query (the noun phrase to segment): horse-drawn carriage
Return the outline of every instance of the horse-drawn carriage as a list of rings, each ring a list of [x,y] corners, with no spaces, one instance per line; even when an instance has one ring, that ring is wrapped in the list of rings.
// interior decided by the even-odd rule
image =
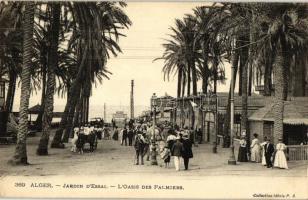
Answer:
[[[89,144],[90,148],[89,147],[90,152],[92,152],[97,149],[98,139],[96,134],[95,133],[91,133],[87,135],[86,135],[82,133],[81,132],[78,136],[78,138],[76,142],[77,151],[79,149],[83,151],[84,149],[85,144]]]
[[[73,144],[72,151],[74,152],[78,151],[79,153],[83,153],[84,147],[87,144],[89,144],[89,151],[92,152],[97,149],[98,140],[102,138],[102,130],[98,128],[82,127],[80,128],[75,128],[74,131],[74,137],[72,140],[72,146]]]

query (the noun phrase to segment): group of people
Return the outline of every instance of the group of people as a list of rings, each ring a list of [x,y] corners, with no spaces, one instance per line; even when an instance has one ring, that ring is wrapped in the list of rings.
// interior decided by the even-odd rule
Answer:
[[[111,139],[111,132],[107,126],[105,126],[102,128],[97,125],[95,125],[85,124],[84,126],[76,127],[75,127],[73,131],[78,135],[79,134],[87,135],[92,134],[97,134],[98,139]]]
[[[166,168],[170,166],[171,157],[173,157],[175,169],[178,171],[180,170],[180,165],[182,157],[184,161],[184,166],[185,170],[188,170],[189,159],[193,157],[192,146],[192,142],[190,138],[189,130],[182,130],[176,131],[170,128],[165,132],[168,134],[162,134],[164,128],[155,127],[155,133],[153,136],[153,126],[149,125],[145,126],[142,125],[137,128],[135,139],[135,143],[134,145],[136,153],[136,165],[138,165],[140,159],[141,164],[144,164],[143,157],[146,155],[148,161],[151,152],[157,155],[159,155],[164,162]]]
[[[283,169],[288,169],[287,161],[286,157],[285,152],[287,148],[285,144],[283,143],[282,138],[279,138],[279,142],[277,144],[275,149],[274,145],[273,145],[268,137],[264,137],[264,142],[261,143],[258,138],[258,134],[254,133],[253,136],[254,137],[251,142],[250,146],[248,146],[245,134],[242,134],[239,144],[238,161],[241,162],[248,162],[249,160],[252,162],[260,163],[268,168],[272,168],[275,167]],[[249,149],[250,151],[250,160],[249,157]]]
[[[79,149],[79,152],[83,152],[83,150],[81,148],[83,148],[83,144],[87,141],[80,141],[81,137],[79,136],[94,136],[89,138],[91,138],[91,141],[90,145],[92,145],[91,143],[93,142],[92,140],[95,140],[95,136],[98,139],[110,139],[110,131],[108,127],[106,126],[105,126],[102,128],[97,125],[95,125],[85,124],[85,125],[78,127],[78,126],[73,129],[73,137],[71,141],[72,145],[71,151],[74,152],[75,152]],[[81,147],[79,148],[78,147],[78,141],[82,143]],[[83,137],[84,139],[88,137]]]
[[[189,159],[193,157],[192,146],[193,143],[191,135],[192,134],[188,129],[182,130],[175,130],[163,126],[154,128],[151,123],[144,123],[132,127],[130,126],[125,126],[121,132],[114,130],[117,134],[121,135],[121,145],[127,146],[127,139],[128,141],[128,146],[134,146],[135,152],[135,165],[140,165],[138,164],[144,165],[144,156],[149,162],[151,153],[153,153],[157,156],[158,154],[164,162],[166,168],[168,168],[172,157],[174,160],[174,165],[176,170],[179,171],[182,158],[184,161],[184,167],[186,171],[188,169]],[[154,135],[153,132],[153,127],[154,129]]]
[[[189,132],[184,130],[182,130],[178,132],[171,132],[166,141],[167,143],[161,155],[164,160],[166,168],[167,167],[168,167],[170,161],[170,157],[165,158],[165,153],[163,152],[170,152],[170,156],[173,156],[175,169],[178,171],[180,170],[180,166],[181,160],[183,157],[184,165],[184,169],[188,171],[189,159],[193,158],[192,146],[193,142],[190,138]]]

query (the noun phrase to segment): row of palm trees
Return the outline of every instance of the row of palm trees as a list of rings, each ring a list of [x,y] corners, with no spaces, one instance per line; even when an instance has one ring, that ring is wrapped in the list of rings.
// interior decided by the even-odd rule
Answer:
[[[167,80],[172,74],[177,75],[177,97],[185,96],[185,87],[187,92],[187,96],[191,95],[191,83],[192,85],[192,95],[197,95],[197,81],[202,80],[202,92],[206,94],[209,90],[209,86],[213,86],[213,92],[216,93],[218,81],[223,82],[225,78],[223,63],[229,62],[235,70],[234,77],[234,81],[239,75],[239,93],[242,97],[241,127],[248,132],[248,126],[247,105],[248,97],[252,92],[252,84],[256,77],[254,72],[259,70],[264,71],[264,95],[272,95],[273,82],[275,86],[275,113],[274,134],[275,142],[282,136],[283,130],[283,118],[284,100],[287,99],[290,70],[300,67],[294,63],[307,58],[298,56],[307,53],[308,41],[308,5],[297,3],[215,3],[210,6],[203,6],[193,9],[193,14],[186,14],[183,19],[176,19],[175,26],[170,28],[172,33],[163,45],[165,49],[163,56],[159,59],[164,59],[164,65],[162,70]],[[224,134],[227,134],[229,129],[229,117],[226,117],[224,124]],[[228,106],[227,114],[230,110],[230,106]],[[235,89],[230,87],[230,91]]]
[[[0,13],[0,22],[1,26],[0,35],[1,44],[6,47],[0,52],[1,68],[1,75],[8,75],[10,84],[7,92],[11,93],[7,100],[7,111],[11,112],[17,77],[20,77],[21,87],[21,94],[17,143],[14,157],[9,162],[13,164],[27,164],[26,137],[28,130],[28,110],[30,94],[38,89],[42,89],[42,115],[40,116],[42,125],[42,135],[37,150],[37,155],[47,155],[55,94],[67,95],[67,102],[59,127],[51,143],[51,147],[58,148],[64,148],[64,143],[68,141],[73,124],[86,122],[89,108],[89,99],[91,95],[92,88],[97,82],[102,83],[103,79],[108,79],[110,74],[106,66],[108,59],[112,56],[116,56],[122,50],[118,44],[119,37],[123,36],[121,30],[129,27],[132,23],[122,8],[127,5],[122,2],[29,2],[1,2]]]

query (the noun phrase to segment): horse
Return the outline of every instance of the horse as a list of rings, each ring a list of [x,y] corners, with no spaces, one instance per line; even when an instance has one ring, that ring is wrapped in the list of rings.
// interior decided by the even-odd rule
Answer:
[[[93,152],[97,147],[97,135],[95,133],[91,133],[88,135],[86,135],[82,133],[80,133],[77,140],[76,145],[78,152],[82,154],[83,153],[84,145],[87,143],[89,143],[90,147],[90,152]]]

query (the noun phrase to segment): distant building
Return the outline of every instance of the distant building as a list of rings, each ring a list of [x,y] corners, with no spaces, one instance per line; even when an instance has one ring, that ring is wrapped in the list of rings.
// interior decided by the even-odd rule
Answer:
[[[308,97],[292,97],[289,101],[285,101],[284,105],[283,122],[284,129],[283,138],[285,144],[292,145],[297,145],[304,141],[303,140],[305,136],[308,125]],[[259,134],[261,140],[265,136],[273,140],[274,115],[274,102],[272,101],[252,114],[249,118],[249,122],[250,130],[251,134],[255,133]]]
[[[123,128],[125,125],[128,117],[126,113],[123,112],[125,111],[115,111],[117,112],[113,114],[113,119],[116,125],[117,126]]]

